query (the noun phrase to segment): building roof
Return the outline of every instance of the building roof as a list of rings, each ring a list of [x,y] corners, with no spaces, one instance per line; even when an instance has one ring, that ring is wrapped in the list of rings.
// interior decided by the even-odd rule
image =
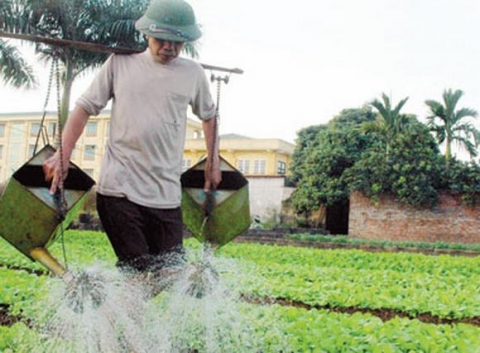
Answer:
[[[266,139],[256,138],[252,138],[234,134],[220,135],[220,150],[254,151],[274,151],[290,155],[294,152],[295,145],[283,140],[271,138]],[[205,150],[205,143],[203,138],[198,138],[194,139],[186,139],[185,148],[186,150],[201,151]]]
[[[238,134],[232,133],[228,133],[230,134],[226,134],[220,135],[221,140],[222,139],[253,139],[250,137]]]

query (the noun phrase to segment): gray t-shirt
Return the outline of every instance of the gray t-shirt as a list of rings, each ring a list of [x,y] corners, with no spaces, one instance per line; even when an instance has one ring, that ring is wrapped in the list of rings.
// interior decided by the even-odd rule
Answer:
[[[144,206],[156,208],[174,208],[181,205],[181,190],[180,179],[182,168],[182,159],[186,132],[187,110],[189,104],[196,116],[202,120],[207,120],[215,116],[215,107],[203,68],[199,64],[184,58],[177,58],[165,65],[155,61],[148,50],[142,53],[130,55],[112,55],[105,63],[87,91],[75,102],[92,115],[97,115],[105,107],[109,100],[113,99],[109,136],[97,190],[101,194],[108,196],[126,197],[131,201]]]

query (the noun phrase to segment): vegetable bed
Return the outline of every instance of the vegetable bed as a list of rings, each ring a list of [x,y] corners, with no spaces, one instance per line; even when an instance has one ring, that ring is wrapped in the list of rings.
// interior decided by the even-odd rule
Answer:
[[[334,250],[231,243],[216,252],[215,265],[219,266],[222,280],[238,297],[238,310],[248,323],[252,337],[261,337],[261,352],[480,352],[480,346],[480,257],[440,256],[406,253],[373,253],[357,250]],[[4,318],[0,323],[0,352],[21,352],[33,347],[40,353],[44,337],[38,330],[36,324],[38,310],[44,300],[51,279],[41,266],[27,259],[7,243],[0,239],[0,275],[2,279],[0,294],[0,313]],[[113,269],[115,258],[103,233],[83,231],[67,231],[65,235],[66,257],[70,265],[78,267],[93,265],[101,260],[106,267]],[[194,259],[201,245],[189,238],[186,242],[189,255]],[[191,351],[209,351],[200,339],[192,338]],[[58,241],[50,250],[59,261],[63,259],[62,245]],[[252,348],[245,347],[243,351],[251,352]]]

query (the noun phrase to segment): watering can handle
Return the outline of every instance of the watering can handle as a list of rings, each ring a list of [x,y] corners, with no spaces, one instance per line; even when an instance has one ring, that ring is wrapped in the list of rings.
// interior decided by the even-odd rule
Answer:
[[[213,212],[213,210],[215,206],[215,198],[212,190],[205,190],[205,200],[203,204],[203,208],[204,214],[206,218],[210,217]]]
[[[53,195],[52,195],[55,205],[57,209],[58,218],[62,221],[65,220],[67,211],[67,206],[66,208],[63,192],[64,191],[59,188],[57,188],[57,189]]]

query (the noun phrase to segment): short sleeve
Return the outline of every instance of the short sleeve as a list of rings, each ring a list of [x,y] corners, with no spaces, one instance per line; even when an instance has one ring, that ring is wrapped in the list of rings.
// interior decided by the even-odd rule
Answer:
[[[80,106],[84,109],[91,115],[98,115],[108,102],[113,96],[113,76],[116,55],[111,55],[102,66],[87,90],[77,99],[76,104]]]
[[[216,107],[211,94],[210,90],[210,86],[208,82],[203,68],[199,67],[198,78],[195,95],[192,104],[192,111],[199,119],[204,120],[208,120],[214,117],[216,112]]]

